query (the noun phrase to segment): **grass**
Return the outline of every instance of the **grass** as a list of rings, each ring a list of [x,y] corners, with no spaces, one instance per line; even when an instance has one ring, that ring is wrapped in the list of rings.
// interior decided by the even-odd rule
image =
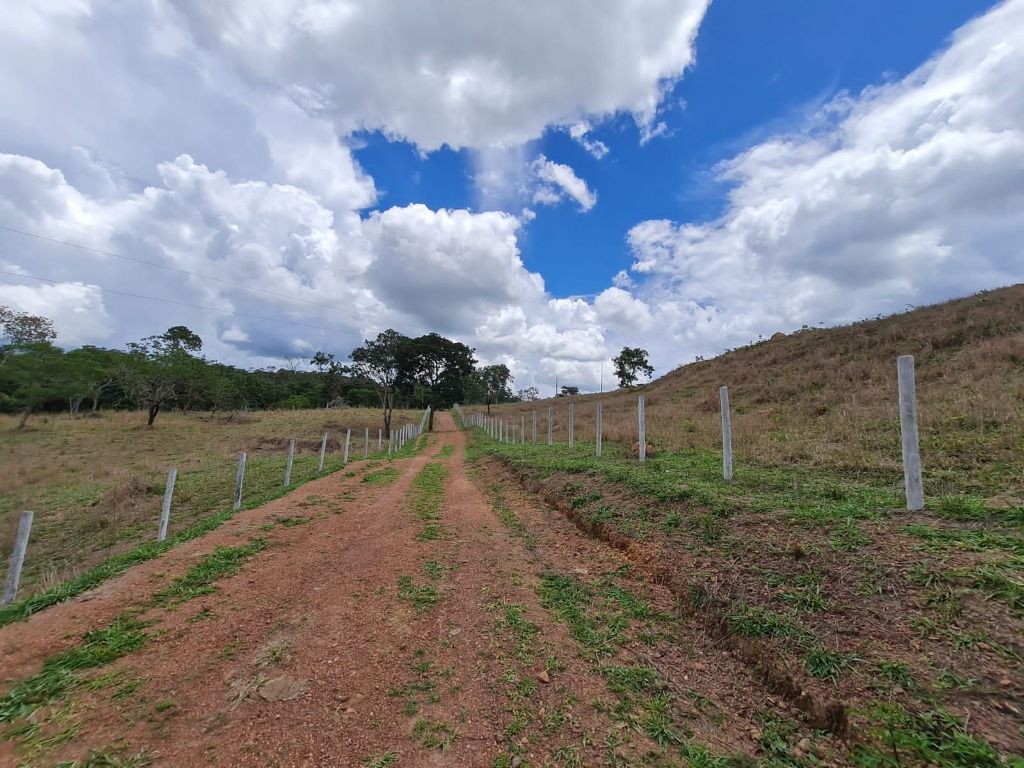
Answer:
[[[430,585],[416,585],[411,576],[404,575],[398,577],[398,598],[408,603],[418,612],[423,612],[434,606],[439,598],[438,590]]]
[[[39,709],[55,699],[65,699],[73,688],[83,681],[82,672],[106,665],[143,646],[148,639],[144,630],[146,625],[130,614],[122,614],[103,629],[86,633],[80,643],[45,660],[41,671],[17,683],[0,701],[0,723],[11,723],[29,718]]]
[[[423,523],[423,527],[416,536],[417,540],[425,541],[445,538],[444,530],[440,523],[445,483],[448,476],[448,468],[444,465],[434,461],[425,465],[413,479],[407,499],[407,506],[415,518]]]
[[[167,469],[176,466],[178,474],[171,515],[170,537],[199,528],[207,530],[206,521],[230,515],[239,450],[248,453],[244,497],[247,508],[281,495],[287,439],[294,436],[299,441],[292,477],[292,487],[319,476],[316,470],[321,435],[326,431],[335,438],[350,426],[361,441],[363,427],[378,424],[380,413],[372,409],[249,412],[212,417],[206,414],[161,413],[153,429],[144,428],[144,417],[138,412],[104,412],[97,418],[50,415],[34,417],[25,431],[13,432],[14,418],[0,414],[0,464],[5,470],[0,477],[0,551],[5,568],[20,511],[31,508],[36,514],[19,594],[30,599],[44,593],[59,594],[61,585],[90,574],[84,583],[94,587],[105,563],[114,558],[113,572],[118,574],[119,557],[128,556],[128,564],[151,557]],[[324,470],[332,472],[343,468],[338,446],[332,441]],[[400,412],[395,417],[403,421],[419,416],[414,412]]]
[[[426,748],[443,751],[449,748],[457,736],[455,729],[445,723],[433,721],[426,719],[420,719],[414,725],[412,733],[414,739]]]
[[[658,452],[641,466],[622,445],[606,442],[601,460],[592,456],[592,445],[501,445],[476,430],[467,453],[474,462],[487,455],[497,456],[527,482],[541,482],[553,501],[569,504],[575,517],[603,524],[612,535],[647,543],[670,559],[664,563],[707,588],[694,591],[694,609],[724,620],[726,629],[777,663],[818,699],[846,701],[852,707],[874,713],[871,727],[879,726],[877,708],[894,685],[901,685],[913,718],[947,705],[956,717],[966,712],[949,677],[922,677],[913,685],[885,681],[879,663],[894,676],[925,654],[957,654],[959,681],[991,679],[993,668],[1019,682],[1019,653],[1002,638],[1024,631],[1024,530],[1014,506],[996,508],[972,494],[938,498],[925,511],[908,516],[894,487],[878,484],[869,476],[853,476],[833,470],[738,465],[732,482],[721,479],[720,455],[702,451]],[[542,576],[541,603],[565,621],[588,660],[610,659],[620,644],[622,620],[597,619],[596,606],[607,597],[599,586],[564,574]],[[883,617],[887,659],[876,655],[881,649],[856,639],[877,631],[877,617]],[[979,717],[999,718],[999,728],[1017,727],[992,707],[964,719],[967,734]],[[779,763],[797,765],[792,748],[775,739]],[[613,678],[617,695],[639,696]],[[835,621],[857,631],[835,634]],[[647,732],[643,714],[634,725]],[[916,739],[905,731],[892,739]],[[992,750],[978,735],[972,740]]]
[[[159,605],[174,605],[215,591],[214,582],[221,578],[237,573],[249,558],[266,548],[267,544],[264,539],[253,539],[249,544],[233,547],[219,546],[200,563],[192,567],[184,575],[173,582],[165,589],[156,594],[155,599]]]
[[[391,467],[386,467],[382,469],[369,472],[363,477],[362,482],[366,484],[380,486],[386,486],[390,485],[397,480],[401,473],[397,468]]]
[[[1024,330],[1024,284],[905,313],[831,329],[808,328],[777,339],[752,340],[750,345],[712,359],[686,364],[642,388],[574,397],[576,440],[593,443],[595,400],[603,401],[606,442],[631,447],[636,440],[636,395],[646,396],[647,437],[657,453],[716,452],[720,449],[719,386],[729,385],[737,465],[773,466],[788,469],[818,468],[867,480],[885,489],[901,483],[895,358],[902,354],[915,354],[925,489],[936,496],[974,496],[966,505],[972,515],[994,494],[1024,495],[1024,477],[1019,468],[1019,446],[1024,443],[1024,413],[1020,407],[1023,362],[1017,336]],[[545,431],[546,408],[555,407],[555,439],[565,443],[567,417],[564,399],[490,407],[493,415],[508,419],[537,410]]]

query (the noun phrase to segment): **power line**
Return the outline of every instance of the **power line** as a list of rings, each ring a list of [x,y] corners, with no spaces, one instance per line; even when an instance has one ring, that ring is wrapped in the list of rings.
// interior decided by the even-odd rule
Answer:
[[[194,272],[178,267],[171,266],[148,260],[58,239],[0,224],[0,230],[6,231],[50,243],[62,245],[93,253],[182,274],[265,295],[333,310],[353,319],[355,319],[347,310],[341,307],[300,298],[234,281]]]
[[[207,311],[223,313],[235,317],[243,317],[262,320],[277,323],[285,323],[302,326],[330,333],[340,333],[358,337],[362,336],[358,333],[337,327],[325,327],[289,319],[235,311],[230,309],[201,305],[164,298],[148,296],[120,290],[108,288],[94,284],[89,284],[104,293],[111,294],[164,303]],[[18,278],[27,278],[54,285],[85,287],[85,283],[54,280],[31,274],[0,270],[0,274],[6,275]]]

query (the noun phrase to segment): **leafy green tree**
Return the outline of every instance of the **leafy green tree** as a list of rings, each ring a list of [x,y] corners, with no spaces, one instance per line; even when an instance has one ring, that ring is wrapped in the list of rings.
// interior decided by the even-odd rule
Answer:
[[[513,378],[507,366],[503,364],[496,364],[480,368],[477,373],[483,402],[487,405],[487,412],[490,413],[490,405],[505,402],[511,402],[514,398],[511,389]]]
[[[612,359],[615,374],[619,381],[620,387],[631,387],[636,383],[641,373],[649,379],[654,372],[654,368],[649,363],[647,351],[641,348],[624,347],[618,356]]]
[[[147,426],[152,427],[161,408],[183,392],[190,397],[194,394],[194,380],[201,368],[193,354],[202,348],[202,338],[184,326],[174,326],[161,335],[148,337],[128,345],[129,355],[126,366],[122,369],[121,378],[126,388],[147,412]]]
[[[73,391],[65,356],[62,350],[46,342],[19,343],[16,354],[10,354],[0,369],[0,390],[3,394],[3,402],[8,408],[19,411],[21,416],[16,428],[20,430],[24,428],[30,416],[49,402],[63,402]]]
[[[87,399],[91,400],[91,413],[96,413],[103,393],[114,389],[118,383],[118,371],[125,363],[125,353],[88,345],[67,352],[65,356],[70,377],[73,382],[71,400],[69,409],[72,415],[78,413],[82,402]]]
[[[395,389],[411,339],[392,329],[387,329],[372,340],[365,340],[363,345],[353,350],[349,356],[353,363],[351,370],[354,375],[373,384],[377,392],[383,412],[383,423],[385,438],[390,436],[392,415],[395,399]]]
[[[16,311],[6,306],[0,305],[0,364],[4,363],[12,355],[17,354],[19,350],[40,345],[51,344],[56,338],[56,333],[52,321],[45,317]]]
[[[561,390],[557,396],[560,397],[564,397],[575,396],[579,394],[579,388],[576,386],[562,386]]]

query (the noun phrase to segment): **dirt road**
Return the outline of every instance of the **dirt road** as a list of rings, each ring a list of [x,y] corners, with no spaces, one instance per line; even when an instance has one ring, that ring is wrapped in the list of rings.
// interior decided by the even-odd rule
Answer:
[[[0,764],[50,765],[94,755],[115,756],[124,762],[85,765],[232,766],[486,766],[630,764],[691,737],[719,751],[748,751],[753,709],[774,702],[741,665],[675,617],[672,596],[631,576],[621,555],[582,534],[557,514],[538,505],[483,467],[470,476],[465,460],[465,436],[443,412],[418,455],[315,480],[267,506],[242,513],[213,534],[176,549],[81,598],[0,630],[3,690],[40,671],[45,659],[81,646],[83,632],[108,628],[125,616],[145,625],[138,647],[92,669],[47,706],[16,720],[0,746]],[[659,726],[656,704],[665,691],[693,691],[685,732],[673,730],[679,712],[668,712]],[[661,678],[655,691],[636,670]]]

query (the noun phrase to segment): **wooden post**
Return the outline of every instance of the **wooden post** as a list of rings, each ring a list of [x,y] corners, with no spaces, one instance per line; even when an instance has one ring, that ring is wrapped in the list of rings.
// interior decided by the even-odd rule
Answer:
[[[5,607],[13,602],[18,590],[19,583],[34,515],[33,511],[23,511],[20,516],[13,550],[10,557],[2,598],[0,598],[0,608]]]
[[[601,456],[602,448],[603,416],[603,403],[599,402],[596,405],[596,413],[595,417],[596,421],[595,434],[595,456],[599,458]]]
[[[532,443],[535,444],[537,443],[537,413],[535,409],[532,414]]]
[[[322,438],[322,442],[319,455],[318,472],[322,472],[324,463],[328,439],[328,434],[329,433],[325,432]]]
[[[924,499],[921,460],[920,456],[915,377],[915,366],[913,356],[905,355],[898,358],[898,374],[899,408],[906,501],[907,509],[911,511],[921,510],[924,506]]]
[[[350,428],[346,430],[346,435],[344,447],[343,465],[347,466],[349,459],[349,453],[350,449],[351,437],[352,430]]]
[[[729,402],[729,394],[727,386],[721,386],[720,391],[721,414],[722,430],[723,460],[723,477],[727,482],[733,479],[733,460],[731,434],[731,418]]]
[[[553,445],[553,409],[549,406],[548,410],[547,427],[547,443],[549,446]]]
[[[246,454],[244,451],[240,453],[238,466],[236,474],[236,480],[234,504],[234,509],[240,509],[242,502],[243,487],[246,463]]]
[[[645,396],[640,395],[638,399],[638,432],[639,436],[638,447],[638,457],[640,464],[645,463],[646,457],[646,431],[645,408]]]
[[[570,448],[574,447],[574,405],[570,402],[568,405],[568,445]]]
[[[294,454],[295,440],[291,439],[289,442],[285,475],[283,484],[286,486],[290,485],[291,476],[293,464]]]
[[[162,542],[166,537],[169,521],[171,506],[177,471],[176,468],[171,468],[168,473],[163,500],[160,520],[158,530],[157,541]]]

